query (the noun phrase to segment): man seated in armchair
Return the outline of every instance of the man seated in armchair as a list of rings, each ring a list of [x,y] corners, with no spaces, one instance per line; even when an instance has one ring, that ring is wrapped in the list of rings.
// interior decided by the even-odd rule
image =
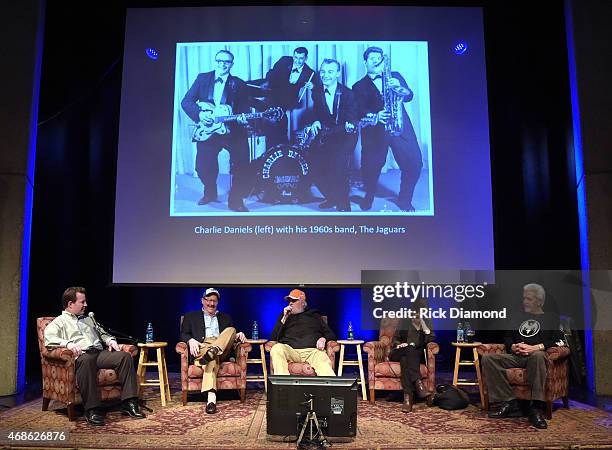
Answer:
[[[491,402],[502,402],[501,409],[489,413],[489,417],[494,418],[521,417],[522,413],[518,400],[514,397],[510,383],[506,376],[506,369],[513,368],[526,368],[528,381],[531,386],[531,403],[528,416],[530,424],[539,429],[547,428],[547,424],[543,416],[543,412],[546,407],[545,398],[545,383],[547,375],[546,356],[545,350],[551,347],[564,345],[562,335],[559,328],[559,319],[557,315],[542,311],[545,300],[545,289],[540,285],[531,282],[523,287],[523,299],[522,304],[524,312],[513,319],[513,330],[507,331],[504,339],[507,353],[487,354],[482,356],[481,365]]]
[[[115,338],[109,334],[91,317],[84,314],[87,306],[85,287],[69,287],[64,292],[62,297],[63,313],[47,325],[44,331],[45,346],[50,350],[59,347],[65,347],[72,351],[76,358],[75,365],[75,374],[80,393],[82,398],[87,422],[92,425],[100,426],[105,424],[103,413],[99,409],[101,401],[97,383],[99,369],[114,369],[122,386],[122,414],[137,418],[146,418],[140,409],[138,398],[138,387],[131,354],[120,350]],[[104,346],[108,347],[107,351]]]
[[[285,298],[289,303],[278,318],[271,335],[271,341],[278,341],[271,349],[270,354],[275,375],[289,375],[288,361],[295,362],[307,362],[312,366],[318,376],[335,376],[331,361],[325,350],[326,342],[337,338],[335,334],[322,319],[320,312],[316,309],[308,308],[305,293],[295,288]]]
[[[243,332],[236,332],[231,315],[217,310],[221,294],[214,288],[207,288],[201,299],[202,306],[200,310],[192,311],[185,314],[181,328],[180,339],[188,344],[190,355],[195,358],[195,364],[203,368],[203,375],[201,393],[207,393],[207,400],[206,413],[213,414],[217,413],[216,402],[217,376],[221,362],[228,360],[235,342],[246,342],[246,337]]]

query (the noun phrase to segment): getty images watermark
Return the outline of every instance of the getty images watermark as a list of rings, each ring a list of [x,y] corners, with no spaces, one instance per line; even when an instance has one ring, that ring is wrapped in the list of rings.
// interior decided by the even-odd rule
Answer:
[[[523,311],[523,287],[533,282],[543,287],[545,294],[544,311],[555,313],[574,330],[612,330],[612,271],[548,270],[479,271],[473,270],[420,271],[416,270],[381,271],[362,271],[361,300],[361,329],[379,330],[382,320],[399,320],[400,326],[417,317],[434,319],[437,330],[455,330],[459,322],[468,322],[480,330],[509,330],[512,318]]]
[[[445,299],[460,303],[470,299],[485,299],[487,283],[477,284],[431,284],[423,282],[416,284],[404,281],[391,284],[380,284],[371,286],[372,300],[375,304],[391,300],[401,300],[405,305],[408,301],[411,306],[401,306],[397,309],[389,309],[384,305],[374,306],[372,310],[373,319],[402,319],[407,318],[412,319],[418,317],[436,319],[507,319],[507,307],[495,310],[482,309],[476,310],[465,310],[461,307],[446,306],[432,307],[428,306],[414,305],[416,299],[433,300]]]

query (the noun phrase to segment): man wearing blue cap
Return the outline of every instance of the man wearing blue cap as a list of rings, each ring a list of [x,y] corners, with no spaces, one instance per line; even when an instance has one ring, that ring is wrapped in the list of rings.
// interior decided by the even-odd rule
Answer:
[[[246,338],[243,332],[236,332],[231,315],[218,311],[217,307],[220,299],[220,293],[214,288],[207,288],[202,298],[202,310],[188,312],[184,317],[181,328],[180,340],[188,343],[190,357],[195,358],[195,364],[203,367],[203,376],[201,392],[208,392],[206,411],[209,415],[216,413],[216,381],[220,363],[228,359],[235,341],[245,342]]]

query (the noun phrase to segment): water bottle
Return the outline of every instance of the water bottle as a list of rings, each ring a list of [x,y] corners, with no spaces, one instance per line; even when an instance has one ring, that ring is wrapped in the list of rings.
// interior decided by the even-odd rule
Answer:
[[[252,338],[253,340],[257,340],[259,339],[258,334],[258,325],[257,321],[254,321],[252,327]]]
[[[154,338],[153,327],[151,322],[149,322],[147,326],[146,331],[145,339],[146,343],[150,343],[154,342]]]
[[[464,338],[466,341],[466,342],[470,343],[473,341],[474,331],[471,326],[469,322],[467,322],[465,323],[464,332]]]
[[[348,327],[347,332],[348,340],[353,340],[354,338],[353,328],[352,323],[350,320],[348,323]]]
[[[464,341],[464,332],[463,325],[460,321],[457,326],[457,335],[456,339],[457,343],[463,343]]]

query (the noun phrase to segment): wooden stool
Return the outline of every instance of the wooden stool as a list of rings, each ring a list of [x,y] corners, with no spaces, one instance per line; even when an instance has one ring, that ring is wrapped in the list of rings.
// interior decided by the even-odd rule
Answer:
[[[246,361],[247,365],[250,364],[261,364],[262,370],[262,376],[246,376],[247,382],[264,381],[264,387],[266,394],[267,392],[267,368],[266,363],[264,346],[268,341],[265,339],[259,339],[255,340],[251,339],[247,339],[247,342],[253,345],[258,345],[260,350],[260,358],[248,358]]]
[[[340,354],[338,372],[338,376],[342,376],[343,368],[345,366],[358,366],[359,368],[360,379],[359,384],[361,384],[362,396],[362,401],[367,401],[367,395],[366,391],[362,357],[361,346],[365,341],[353,339],[351,340],[341,340],[335,341],[341,345],[340,350]],[[345,360],[344,358],[346,345],[356,345],[357,355],[358,360]]]
[[[462,343],[452,342],[452,345],[456,347],[456,353],[454,369],[453,382],[453,386],[478,386],[481,402],[481,408],[485,407],[484,406],[483,389],[479,358],[477,347],[483,344],[479,342],[467,343]],[[477,380],[460,379],[458,378],[459,366],[474,366],[476,371]],[[461,350],[465,348],[472,348],[473,360],[461,360]]]
[[[156,386],[160,387],[161,399],[162,406],[166,406],[166,400],[170,401],[171,397],[169,386],[165,356],[165,347],[169,344],[166,342],[153,342],[149,343],[138,343],[138,347],[141,349],[137,371],[138,383],[138,396],[142,399],[142,386]],[[146,380],[146,374],[147,366],[156,366],[158,370],[159,378]],[[148,361],[148,349],[156,349],[156,361]]]

